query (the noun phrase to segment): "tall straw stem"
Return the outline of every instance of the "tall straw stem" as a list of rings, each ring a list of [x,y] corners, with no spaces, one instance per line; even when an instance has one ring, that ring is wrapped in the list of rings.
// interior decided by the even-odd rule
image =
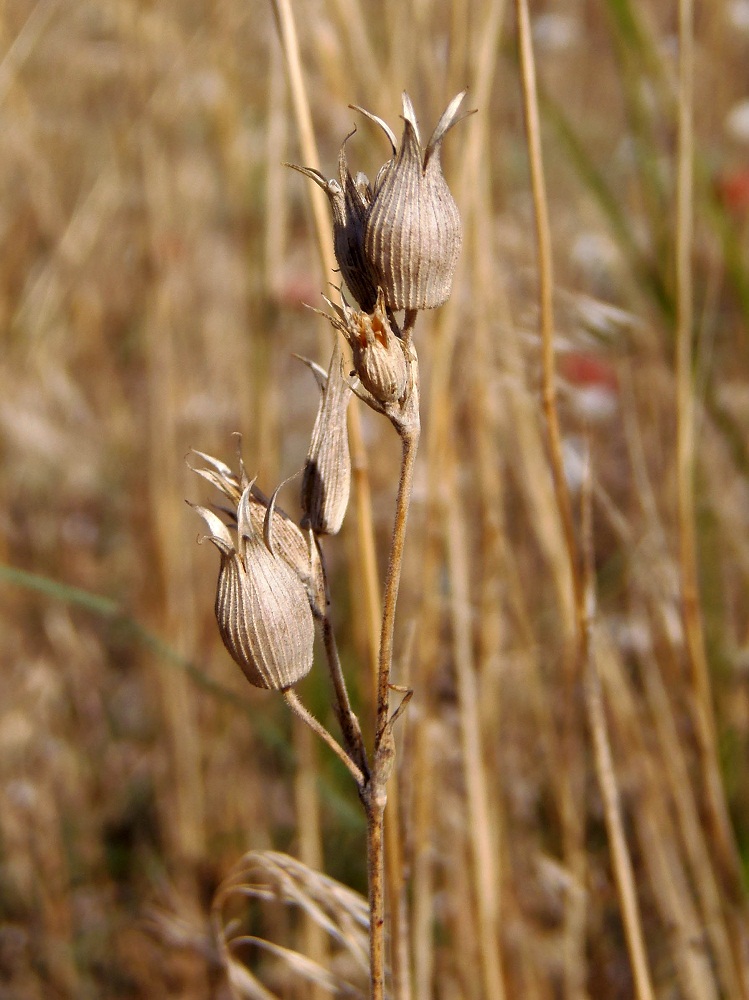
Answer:
[[[483,748],[479,690],[473,646],[469,576],[469,549],[464,511],[457,479],[457,458],[453,445],[444,463],[446,502],[444,506],[444,531],[451,591],[450,608],[460,721],[460,735],[468,811],[472,882],[477,912],[479,940],[478,954],[484,995],[495,1000],[505,1000],[506,992],[500,956],[499,918],[502,889],[496,860],[500,853],[499,826],[491,811]]]
[[[573,693],[585,658],[586,640],[583,583],[576,543],[570,498],[564,473],[560,428],[556,403],[553,300],[553,275],[551,241],[543,167],[535,67],[527,0],[516,0],[522,88],[526,133],[529,155],[538,258],[540,321],[542,345],[542,394],[554,490],[565,546],[572,592],[571,611],[575,621],[565,623],[565,630],[570,638],[564,651],[565,692],[566,698],[562,737],[564,772],[561,778],[562,827],[565,862],[578,885],[584,885],[586,863],[580,794],[574,778],[582,772],[584,757]],[[578,996],[585,988],[585,896],[580,893],[569,898],[565,916],[564,964],[566,996]]]
[[[536,80],[527,0],[516,0],[524,107],[535,213],[538,260],[543,372],[543,400],[555,493],[567,551],[574,602],[574,647],[566,654],[568,709],[565,715],[566,767],[584,766],[580,736],[576,733],[572,694],[581,670],[585,670],[587,715],[593,739],[596,771],[605,804],[607,826],[622,914],[638,997],[642,1000],[652,1000],[653,994],[634,883],[633,869],[623,829],[623,823],[601,693],[591,654],[584,559],[576,541],[571,502],[564,471],[556,396],[554,347],[553,280],[551,241],[542,159]],[[581,988],[580,970],[573,966],[582,931],[578,914],[567,918],[570,949],[565,957],[568,993],[573,996]],[[578,824],[570,822],[565,833],[573,838],[568,846],[575,874],[581,876],[576,865],[584,863],[582,832]],[[571,788],[564,796],[568,809],[576,806]],[[592,560],[590,556],[589,576],[592,580]]]
[[[595,767],[604,807],[604,816],[631,964],[637,1000],[654,1000],[655,996],[650,973],[636,892],[634,870],[625,835],[623,815],[604,703],[604,693],[598,668],[594,626],[597,597],[595,581],[593,532],[592,528],[591,479],[590,461],[587,461],[582,494],[582,562],[585,593],[585,647],[587,658],[584,668],[584,683],[586,708],[592,741]]]
[[[692,340],[694,323],[691,255],[693,239],[693,172],[694,150],[693,121],[693,0],[679,0],[679,87],[677,159],[676,276],[677,319],[676,324],[677,477],[679,549],[682,593],[682,610],[687,650],[693,679],[695,724],[700,754],[705,796],[717,852],[727,884],[739,885],[740,867],[724,794],[717,752],[717,740],[709,668],[707,661],[699,590],[695,511],[694,468],[695,464],[695,426]]]

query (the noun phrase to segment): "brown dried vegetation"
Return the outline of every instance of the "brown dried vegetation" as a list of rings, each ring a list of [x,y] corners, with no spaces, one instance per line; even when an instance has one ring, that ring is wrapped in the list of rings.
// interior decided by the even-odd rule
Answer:
[[[540,379],[534,232],[512,10],[494,1],[376,5],[298,0],[303,62],[326,177],[360,104],[395,122],[405,88],[428,126],[466,82],[477,114],[445,143],[444,168],[464,223],[463,249],[449,304],[418,321],[424,429],[399,607],[395,679],[414,688],[398,755],[399,862],[410,881],[408,936],[400,925],[417,1000],[480,1000],[494,974],[511,998],[629,998],[636,995],[600,777],[600,724],[610,747],[654,995],[689,1000],[747,997],[746,871],[749,853],[749,303],[746,207],[729,182],[746,169],[747,146],[723,125],[737,101],[749,37],[737,3],[702,4],[696,26],[695,344],[696,514],[704,635],[715,716],[712,744],[683,636],[677,525],[674,240],[676,4],[659,1],[532,6],[554,258],[560,413],[568,481],[579,484],[589,455],[597,607],[593,644],[597,689],[571,661],[570,573],[547,457]],[[249,689],[223,647],[213,617],[216,565],[183,498],[206,502],[184,459],[192,446],[232,461],[231,433],[241,430],[248,471],[266,491],[304,465],[319,392],[292,353],[329,361],[330,324],[299,307],[329,289],[317,260],[303,182],[280,164],[301,161],[270,4],[237,1],[18,0],[0,12],[0,231],[0,585],[0,996],[9,998],[228,997],[208,916],[215,888],[245,851],[275,848],[360,890],[364,888],[363,830],[348,777],[269,693]],[[354,510],[326,550],[343,664],[363,719],[371,719],[372,680]],[[391,427],[363,411],[379,555],[386,553],[398,451]],[[284,913],[274,909],[255,932],[281,947],[320,951]],[[334,730],[324,673],[315,666],[302,687],[305,699]],[[382,162],[381,136],[361,127],[347,147],[371,171]],[[327,979],[292,988],[293,964],[272,967],[279,994],[317,998]],[[706,754],[720,760],[720,789],[710,791]]]

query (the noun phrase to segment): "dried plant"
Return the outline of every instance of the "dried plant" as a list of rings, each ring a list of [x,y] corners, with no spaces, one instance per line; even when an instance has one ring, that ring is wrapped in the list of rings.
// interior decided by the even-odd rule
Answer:
[[[356,791],[372,778],[383,591],[403,425],[412,420],[416,371],[423,421],[398,603],[392,679],[415,690],[406,717],[395,725],[397,756],[385,812],[386,991],[393,1000],[747,999],[749,828],[749,182],[745,96],[746,4],[611,0],[595,4],[487,1],[366,4],[356,0],[225,0],[196,22],[196,4],[23,0],[3,8],[0,307],[4,327],[0,355],[0,991],[14,997],[223,998],[252,984],[256,995],[315,1000],[368,983],[365,815]],[[379,169],[414,147],[413,127],[400,118],[404,87],[420,115],[417,168],[442,111],[467,82],[479,115],[450,129],[440,147],[441,166],[462,220],[462,249],[447,303],[410,324],[378,287],[366,235]],[[315,661],[303,680],[280,692],[248,683],[286,684],[297,665],[262,632],[253,600],[293,591],[301,650],[314,620]],[[268,573],[223,599],[244,609],[224,630],[241,663],[234,668],[215,619],[216,577],[247,574],[240,549]],[[345,910],[335,914],[323,873],[359,891],[351,939]],[[340,344],[337,392],[346,418],[323,412],[334,339]],[[348,469],[324,430],[312,448],[313,423],[326,424],[351,451]],[[285,159],[314,168],[333,194],[282,166]],[[244,503],[252,531],[238,532],[242,486],[258,475]],[[213,926],[206,903],[235,879]],[[247,477],[229,436],[241,427]],[[183,498],[217,516],[210,525]],[[389,231],[388,253],[404,245]]]
[[[418,311],[443,304],[448,298],[462,238],[459,212],[440,170],[440,148],[446,132],[460,120],[464,91],[449,104],[423,152],[414,110],[408,94],[403,95],[405,130],[399,151],[389,126],[368,111],[363,113],[379,124],[391,141],[394,156],[379,169],[373,190],[362,174],[353,179],[348,168],[344,142],[339,155],[339,180],[326,181],[316,169],[295,167],[323,188],[331,202],[335,251],[342,274],[363,311],[330,302],[332,327],[343,334],[351,349],[356,381],[348,385],[342,377],[340,347],[336,344],[327,373],[307,360],[322,393],[304,471],[301,494],[302,524],[311,534],[309,561],[302,573],[276,552],[273,545],[275,496],[265,509],[262,537],[253,523],[252,510],[258,506],[242,464],[239,481],[219,461],[203,455],[211,468],[197,471],[237,504],[236,543],[219,517],[205,507],[196,506],[221,554],[215,613],[224,644],[252,684],[281,691],[292,710],[332,747],[354,776],[366,815],[370,922],[370,983],[372,1000],[383,1000],[385,993],[384,813],[395,756],[394,725],[413,693],[391,685],[395,616],[416,453],[420,434],[418,358],[412,337]],[[402,440],[402,456],[381,623],[374,744],[369,754],[363,745],[360,722],[353,713],[326,615],[326,649],[344,742],[343,748],[304,708],[292,687],[311,669],[316,588],[304,588],[313,575],[313,556],[320,551],[321,536],[339,532],[349,499],[350,459],[345,420],[351,392],[389,419]],[[390,690],[398,690],[404,695],[395,713],[390,712]],[[406,323],[402,331],[393,313],[406,310]]]

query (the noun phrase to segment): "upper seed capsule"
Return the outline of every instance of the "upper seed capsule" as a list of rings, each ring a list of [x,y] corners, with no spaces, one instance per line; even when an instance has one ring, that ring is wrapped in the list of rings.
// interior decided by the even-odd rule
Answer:
[[[384,129],[393,146],[394,158],[379,172],[364,225],[364,256],[378,286],[383,289],[386,306],[393,311],[403,309],[414,310],[438,307],[448,299],[462,242],[462,230],[459,212],[442,173],[440,158],[441,143],[449,129],[465,116],[458,111],[465,95],[465,90],[452,100],[441,117],[426,147],[423,151],[417,121],[409,95],[403,93],[404,130],[400,148],[396,151],[391,130],[376,116],[363,112]]]
[[[343,333],[352,351],[352,358],[355,372],[364,388],[376,402],[385,405],[404,399],[409,386],[409,369],[405,354],[403,341],[394,334],[385,306],[383,292],[380,288],[374,310],[370,313],[352,310],[344,299],[342,308],[327,300],[333,311],[334,315],[328,317],[335,327]]]
[[[344,142],[339,154],[339,179],[327,180],[318,170],[287,164],[314,180],[326,192],[332,208],[335,255],[344,281],[365,314],[375,311],[378,287],[382,289],[387,311],[429,309],[443,304],[450,295],[453,276],[462,243],[462,230],[458,210],[443,176],[440,161],[440,146],[448,130],[468,114],[458,111],[466,92],[461,92],[449,103],[424,150],[410,96],[403,94],[404,132],[399,149],[393,132],[382,119],[360,107],[353,106],[385,131],[394,155],[378,171],[373,191],[363,173],[353,178],[348,167]]]

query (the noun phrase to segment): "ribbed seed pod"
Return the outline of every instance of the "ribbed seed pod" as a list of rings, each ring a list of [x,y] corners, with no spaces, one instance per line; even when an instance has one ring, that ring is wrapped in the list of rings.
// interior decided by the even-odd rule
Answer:
[[[340,348],[336,342],[331,360],[328,373],[312,362],[302,359],[313,371],[321,391],[321,399],[311,438],[310,446],[304,470],[300,501],[304,512],[303,526],[309,526],[316,534],[335,534],[340,530],[348,504],[351,480],[351,466],[346,418],[351,392],[343,377],[341,369],[342,360]]]
[[[443,177],[440,160],[441,143],[448,130],[465,116],[458,113],[465,91],[453,99],[438,123],[426,148],[422,150],[417,121],[410,98],[403,93],[404,131],[400,146],[393,160],[380,171],[366,218],[364,232],[364,257],[377,285],[383,289],[386,307],[391,310],[434,308],[444,303],[450,295],[452,281],[462,242],[462,229],[458,209]],[[371,118],[383,127],[392,142],[392,133],[381,120],[370,114]]]
[[[304,533],[288,515],[278,509],[273,501],[270,520],[262,503],[253,494],[251,506],[251,518],[255,527],[262,531],[267,523],[271,533],[273,550],[295,573],[305,587],[312,612],[316,618],[321,619],[324,615],[327,603],[325,580],[319,553],[313,539]]]
[[[351,293],[364,311],[370,311],[375,305],[377,289],[374,279],[364,254],[364,225],[371,195],[367,178],[362,174],[357,174],[356,180],[351,176],[346,157],[346,143],[353,132],[345,139],[339,153],[339,180],[332,179],[328,180],[317,170],[292,164],[287,165],[307,176],[324,190],[330,202],[333,216],[334,251],[341,274]]]
[[[385,305],[383,293],[380,289],[374,311],[369,313],[352,310],[345,302],[341,308],[328,301],[335,314],[330,320],[345,336],[351,348],[355,372],[363,386],[378,403],[387,404],[403,399],[408,388],[409,370],[401,340],[393,333]]]
[[[310,671],[313,659],[314,623],[306,588],[294,570],[274,552],[254,526],[251,511],[251,483],[242,492],[237,511],[237,545],[223,522],[211,511],[199,506],[194,507],[208,525],[211,540],[221,552],[221,565],[218,581],[215,609],[220,634],[228,651],[253,685],[271,690],[283,690],[292,686]],[[269,508],[266,515],[266,538],[273,511]]]
[[[440,160],[440,146],[447,132],[468,113],[458,111],[466,92],[462,91],[450,102],[423,151],[414,109],[407,93],[403,94],[404,133],[398,149],[394,133],[382,119],[360,107],[351,106],[382,127],[392,147],[393,157],[378,170],[373,192],[364,174],[352,178],[346,159],[346,137],[339,153],[339,180],[328,180],[316,169],[287,164],[312,179],[326,192],[332,208],[335,255],[344,281],[364,312],[371,313],[375,308],[378,288],[382,288],[387,311],[435,308],[448,300],[462,241],[462,230],[458,209],[443,177]]]
[[[194,451],[196,455],[207,463],[211,468],[193,470],[222,492],[232,502],[232,509],[224,507],[223,511],[237,527],[237,510],[244,490],[250,486],[249,509],[251,524],[258,535],[264,534],[267,521],[271,534],[273,551],[294,571],[306,589],[313,615],[318,618],[323,615],[326,607],[325,580],[317,549],[313,541],[305,535],[289,516],[273,502],[268,522],[271,502],[248,478],[240,458],[240,477],[236,476],[226,464],[205,453]]]

